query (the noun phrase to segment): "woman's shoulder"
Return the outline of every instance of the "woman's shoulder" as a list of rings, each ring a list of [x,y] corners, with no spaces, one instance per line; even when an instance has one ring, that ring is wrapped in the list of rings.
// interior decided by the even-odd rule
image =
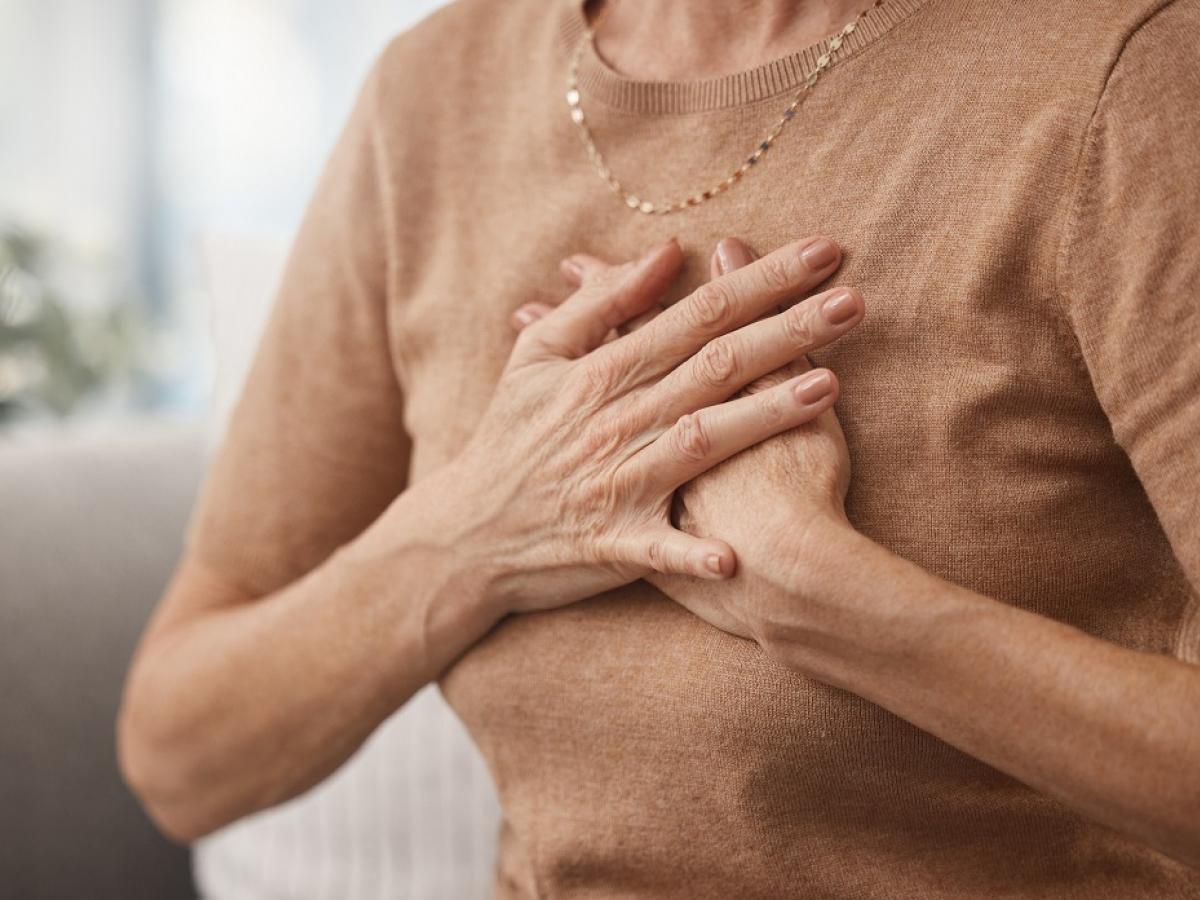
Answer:
[[[1092,58],[1095,76],[1093,108],[1098,107],[1112,94],[1131,91],[1143,93],[1155,106],[1164,99],[1154,95],[1166,92],[1177,101],[1200,102],[1200,53],[1195,49],[1200,38],[1200,0],[1105,0],[1101,2],[1072,0],[1061,4],[1038,4],[1038,17],[1053,16],[1053,23],[1044,36],[1050,56],[1047,61],[1053,63],[1054,46],[1073,28],[1081,34],[1073,50]]]
[[[377,145],[398,189],[425,192],[461,179],[463,173],[486,164],[484,149],[493,145],[498,124],[522,121],[540,102],[550,85],[565,77],[566,53],[561,35],[574,0],[453,0],[389,41],[375,62],[365,90]]]
[[[1086,122],[1110,86],[1112,79],[1144,57],[1161,56],[1155,71],[1146,70],[1141,76],[1161,80],[1174,78],[1177,71],[1196,71],[1200,63],[1195,47],[1200,38],[1200,0],[1058,0],[1052,3],[1035,3],[1024,0],[900,0],[905,3],[921,3],[921,14],[911,18],[910,40],[923,28],[926,32],[919,46],[934,45],[936,53],[924,55],[928,72],[940,72],[950,80],[986,77],[1019,101],[1037,109],[1053,103],[1060,111],[1072,111]]]
[[[1054,3],[1029,3],[1024,0],[1010,0],[1004,3],[976,2],[970,6],[996,23],[1002,22],[1025,35],[1023,51],[1043,55],[1048,66],[1059,67],[1071,57],[1088,56],[1115,62],[1129,41],[1148,28],[1155,28],[1161,19],[1170,18],[1193,27],[1200,21],[1200,0],[1060,0]],[[948,11],[955,5],[947,2],[942,8]],[[966,12],[965,7],[959,7],[959,13]],[[932,0],[942,5],[946,0]]]
[[[519,76],[529,64],[557,51],[557,38],[564,12],[573,0],[454,0],[438,8],[413,27],[391,38],[376,64],[383,92],[393,95],[408,95],[443,105],[464,92],[479,91]]]

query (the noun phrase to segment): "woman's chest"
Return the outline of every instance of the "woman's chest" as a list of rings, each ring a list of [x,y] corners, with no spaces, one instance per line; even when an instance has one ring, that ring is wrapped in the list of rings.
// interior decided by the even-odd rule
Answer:
[[[414,479],[452,459],[482,417],[514,342],[510,313],[525,302],[558,303],[570,293],[557,264],[573,251],[621,262],[674,234],[685,248],[687,266],[666,301],[675,302],[709,277],[709,257],[718,239],[733,234],[761,253],[804,235],[827,234],[842,246],[846,258],[830,283],[854,285],[866,296],[867,317],[850,335],[810,356],[836,373],[843,389],[837,407],[853,466],[846,511],[865,534],[946,579],[1118,640],[1174,589],[1168,577],[1149,585],[1138,573],[1167,568],[1169,548],[1153,563],[1128,558],[1124,529],[1156,530],[1155,517],[1112,434],[1054,306],[1052,270],[1057,238],[1036,156],[987,171],[987,153],[914,142],[885,167],[854,158],[856,142],[818,143],[809,160],[783,154],[725,197],[678,217],[640,217],[597,188],[588,169],[572,169],[544,192],[518,178],[515,198],[480,184],[483,206],[459,213],[453,251],[430,260],[392,318],[405,370],[408,427],[414,439]],[[715,631],[642,583],[553,612],[509,619],[448,672],[442,687],[489,759],[511,820],[587,819],[603,808],[612,820],[662,829],[680,828],[677,809],[697,809],[711,821],[739,821],[742,833],[802,827],[828,803],[828,785],[837,784],[844,803],[867,805],[907,765],[923,779],[986,778],[981,767],[868,703],[766,665],[754,646]],[[587,856],[587,847],[563,847],[563,858]],[[1131,598],[1103,607],[1095,597]]]
[[[996,573],[989,586],[1009,594],[1025,576],[1009,544],[1041,532],[1047,545],[1059,545],[1079,520],[1060,515],[1086,502],[1099,522],[1127,514],[1136,492],[1117,490],[1132,478],[1046,290],[1045,258],[1052,241],[994,221],[988,234],[947,234],[946,216],[915,212],[900,201],[885,203],[868,219],[834,205],[822,209],[799,191],[727,221],[715,204],[695,218],[638,217],[614,202],[599,209],[563,200],[552,219],[481,212],[454,253],[439,253],[392,319],[405,370],[406,417],[414,443],[413,479],[451,460],[480,420],[515,342],[510,313],[525,302],[560,303],[572,290],[559,273],[558,261],[579,250],[620,262],[674,230],[686,252],[686,268],[665,301],[673,302],[709,278],[709,258],[717,239],[735,232],[761,253],[805,234],[827,233],[844,248],[844,264],[829,283],[854,285],[866,296],[867,318],[839,342],[809,354],[815,364],[831,367],[843,386],[837,409],[854,463],[848,508],[854,523],[884,544],[959,578],[972,569]],[[745,196],[761,202],[761,190]]]
[[[521,112],[519,135],[497,119],[498,139],[461,141],[443,147],[420,199],[434,236],[409,253],[390,316],[397,356],[403,360],[407,426],[414,440],[413,479],[453,459],[483,414],[515,340],[509,317],[524,302],[559,303],[571,290],[559,274],[559,260],[578,251],[621,262],[674,235],[685,249],[687,265],[665,302],[675,302],[709,277],[709,258],[718,239],[735,234],[761,253],[806,235],[826,234],[842,246],[845,262],[830,282],[856,286],[866,296],[867,319],[838,343],[810,354],[814,362],[834,369],[843,387],[838,408],[855,467],[848,507],[857,524],[881,541],[957,575],[978,563],[979,533],[1016,532],[1035,522],[1058,540],[1058,512],[1116,484],[1126,489],[1105,515],[1135,503],[1129,473],[1055,306],[1055,263],[1070,156],[1081,124],[1068,96],[1038,90],[1026,97],[981,85],[950,102],[903,90],[903,113],[854,87],[876,70],[867,59],[808,98],[787,131],[734,189],[677,215],[647,216],[628,209],[596,175],[565,112],[558,80],[532,77],[499,111]],[[596,105],[588,112],[590,126],[622,184],[644,196],[666,199],[713,181],[754,147],[752,136],[772,120],[773,101],[697,114],[644,116]],[[984,569],[1016,574],[998,541]],[[396,217],[417,215],[401,201]],[[949,565],[961,545],[964,564]]]

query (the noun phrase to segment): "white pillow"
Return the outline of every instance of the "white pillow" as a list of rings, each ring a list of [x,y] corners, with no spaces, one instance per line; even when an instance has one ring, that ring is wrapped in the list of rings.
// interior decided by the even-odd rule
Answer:
[[[201,255],[209,305],[208,318],[215,368],[215,376],[207,423],[210,446],[215,446],[224,431],[243,385],[281,280],[290,244],[287,235],[263,233],[210,233],[201,239]]]
[[[201,895],[209,900],[241,900],[329,898],[352,900],[407,898],[459,900],[490,897],[500,815],[492,783],[477,750],[435,686],[430,685],[390,718],[343,768],[316,788],[288,803],[240,821],[199,842],[194,849],[194,868]],[[224,235],[207,236],[203,243],[216,371],[209,432],[211,446],[216,444],[238,396],[279,283],[289,242],[276,236]]]

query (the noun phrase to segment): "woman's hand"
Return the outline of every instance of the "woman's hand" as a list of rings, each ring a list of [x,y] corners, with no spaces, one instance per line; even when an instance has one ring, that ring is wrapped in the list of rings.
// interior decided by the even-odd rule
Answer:
[[[837,265],[837,249],[820,238],[788,244],[760,260],[715,279],[665,311],[649,317],[682,262],[681,250],[673,240],[635,263],[595,270],[560,307],[517,310],[514,320],[527,320],[475,435],[437,482],[459,541],[470,545],[480,561],[496,570],[496,594],[512,612],[556,607],[654,573],[717,579],[731,577],[737,564],[732,547],[716,532],[694,537],[672,526],[670,516],[675,490],[738,452],[818,416],[831,405],[837,385],[828,371],[798,374],[757,393],[730,399],[741,387],[845,332],[821,318],[819,296],[783,316],[759,317],[824,281]],[[612,334],[640,317],[645,324],[628,334]]]
[[[651,575],[646,579],[693,613],[728,632],[762,643],[767,633],[780,618],[777,603],[794,603],[794,598],[777,587],[793,583],[791,568],[823,550],[819,545],[828,531],[820,526],[831,522],[849,527],[843,506],[851,475],[850,455],[833,404],[810,422],[741,452],[678,490],[674,520],[683,531],[702,537],[717,527],[744,560],[737,581],[718,586],[667,575]],[[755,254],[737,239],[724,240],[711,260],[713,278],[752,262]],[[813,368],[804,356],[746,386],[744,393],[763,391]],[[848,328],[858,324],[864,315],[863,300],[854,291],[839,312]]]
[[[856,291],[840,289],[821,294],[774,316],[774,306],[755,326],[787,331],[792,356],[747,385],[738,395],[743,401],[769,394],[801,377],[819,377],[827,382],[826,402],[818,414],[771,440],[750,446],[681,486],[676,495],[672,518],[682,530],[702,540],[719,536],[733,544],[742,563],[738,579],[727,583],[704,583],[673,573],[650,573],[644,577],[685,607],[721,629],[753,640],[772,611],[756,608],[779,591],[747,589],[764,568],[774,579],[796,559],[798,543],[814,524],[844,519],[843,503],[850,477],[849,454],[832,405],[838,387],[831,374],[819,371],[814,375],[804,353],[835,340],[863,319],[863,301]],[[740,241],[729,238],[721,243],[711,262],[714,280],[754,263],[751,253]],[[609,277],[610,267],[588,256],[574,256],[563,267],[569,278],[585,287],[595,279]],[[655,319],[653,309],[633,325],[638,328]],[[545,310],[539,307],[523,311],[535,317]]]

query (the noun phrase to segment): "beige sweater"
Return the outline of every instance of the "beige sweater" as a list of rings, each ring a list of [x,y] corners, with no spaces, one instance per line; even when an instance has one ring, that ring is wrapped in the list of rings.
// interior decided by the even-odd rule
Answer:
[[[1200,659],[1200,162],[1200,0],[892,1],[868,14],[776,145],[734,190],[679,216],[647,217],[621,206],[588,164],[563,100],[568,55],[583,27],[577,0],[461,0],[395,41],[377,64],[312,203],[249,383],[194,520],[188,551],[255,593],[292,582],[362,530],[403,487],[453,458],[482,412],[513,342],[508,315],[521,303],[565,296],[555,263],[574,250],[619,260],[676,233],[690,258],[673,300],[702,281],[714,241],[734,233],[762,252],[811,232],[829,233],[848,250],[837,280],[863,289],[870,314],[850,336],[812,356],[842,380],[839,411],[855,466],[847,514],[863,533],[944,578],[1130,647]],[[497,890],[502,897],[805,898],[1200,898],[1200,874],[1088,820],[864,700],[771,665],[756,646],[716,631],[642,582],[560,610],[508,619],[446,674],[441,687],[487,758],[505,809]],[[818,46],[744,73],[697,83],[634,83],[585,53],[581,73],[583,105],[612,167],[637,193],[673,199],[719,179],[755,146],[822,51]]]

